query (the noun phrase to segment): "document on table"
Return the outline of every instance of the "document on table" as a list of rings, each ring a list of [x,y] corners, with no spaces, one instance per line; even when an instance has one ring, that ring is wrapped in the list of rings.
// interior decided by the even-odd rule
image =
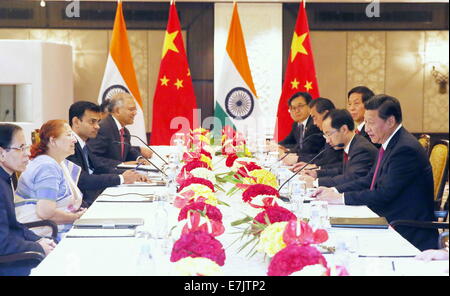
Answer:
[[[95,200],[98,202],[153,202],[156,198],[157,200],[158,196],[153,194],[136,194],[130,193],[125,195],[115,196],[101,195]]]
[[[135,229],[100,229],[102,228],[96,229],[84,229],[72,228],[67,234],[65,237],[68,238],[93,238],[106,237],[104,238],[111,237],[134,237],[135,233]]]

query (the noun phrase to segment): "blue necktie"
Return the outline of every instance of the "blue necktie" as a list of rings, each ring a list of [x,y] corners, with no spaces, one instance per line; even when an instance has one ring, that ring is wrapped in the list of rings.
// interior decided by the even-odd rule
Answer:
[[[91,166],[89,160],[88,153],[88,149],[87,145],[85,145],[82,150],[83,156],[88,169],[89,174],[92,174],[92,171]]]

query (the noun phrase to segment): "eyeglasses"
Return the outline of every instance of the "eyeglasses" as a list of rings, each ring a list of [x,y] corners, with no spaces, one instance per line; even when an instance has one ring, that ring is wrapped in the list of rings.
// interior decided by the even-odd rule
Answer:
[[[333,131],[332,133],[328,134],[324,133],[323,136],[325,139],[329,138],[335,133],[339,131],[337,130]]]
[[[309,104],[300,104],[296,106],[290,106],[289,109],[294,111],[298,111],[302,109],[303,108]]]
[[[24,145],[26,146],[16,147],[8,147],[4,149],[9,150],[14,150],[24,152],[29,151],[29,150],[31,146],[32,145]]]

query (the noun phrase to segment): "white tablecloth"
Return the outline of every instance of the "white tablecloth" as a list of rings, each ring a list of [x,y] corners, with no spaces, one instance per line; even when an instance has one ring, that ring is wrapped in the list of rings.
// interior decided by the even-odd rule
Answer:
[[[137,275],[144,273],[138,265],[140,249],[140,240],[131,236],[123,238],[64,238],[58,245],[31,274],[36,276],[53,275]],[[413,258],[379,258],[370,256],[414,256],[420,252],[391,228],[387,229],[341,229],[333,228],[329,230],[330,243],[342,240],[356,240],[357,252],[351,259],[350,271],[352,275],[448,275],[448,261],[432,262],[427,263],[418,261]],[[244,217],[242,212],[238,211],[236,206],[241,202],[239,196],[226,197],[224,193],[219,193],[218,197],[232,206],[230,207],[218,205],[223,214],[223,219],[226,232],[217,238],[222,242],[225,249],[226,257],[225,264],[222,268],[223,275],[256,275],[266,275],[269,262],[262,254],[257,254],[249,259],[246,255],[247,251],[236,252],[243,242],[230,245],[240,234],[232,234],[238,230],[229,224],[233,221]],[[97,201],[88,210],[82,218],[144,218],[146,228],[157,222],[153,219],[155,211],[155,204],[146,202],[101,202]],[[376,217],[378,216],[365,206],[337,206],[329,205],[329,217]],[[142,194],[164,194],[165,187],[113,187],[105,189],[104,194],[116,195],[137,193]],[[144,274],[157,275],[167,275],[174,266],[169,260],[170,250],[163,256],[159,254],[155,261],[158,267],[152,271],[146,270]],[[169,222],[176,223],[179,210],[170,205],[169,210]],[[325,254],[326,261],[333,262],[337,259],[335,255]],[[309,204],[304,204],[303,214],[307,215]],[[160,148],[160,152],[168,151]],[[368,257],[358,257],[360,255]]]

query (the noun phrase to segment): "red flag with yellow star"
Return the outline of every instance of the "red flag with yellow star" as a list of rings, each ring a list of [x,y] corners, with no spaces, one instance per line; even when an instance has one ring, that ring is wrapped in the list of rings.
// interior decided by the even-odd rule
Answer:
[[[167,28],[165,35],[159,74],[155,91],[153,105],[153,113],[151,141],[151,145],[170,145],[172,136],[176,133],[180,132],[185,133],[194,128],[194,114],[197,108],[196,99],[194,91],[189,67],[183,42],[181,28],[176,8],[173,1],[170,6],[169,17]]]
[[[288,60],[282,92],[279,102],[277,117],[277,125],[275,128],[275,140],[283,140],[289,133],[292,127],[293,121],[288,112],[288,101],[291,96],[298,92],[308,92],[314,98],[319,97],[319,90],[317,82],[313,56],[310,40],[310,34],[305,6],[301,0],[298,15],[292,41],[290,54]]]

